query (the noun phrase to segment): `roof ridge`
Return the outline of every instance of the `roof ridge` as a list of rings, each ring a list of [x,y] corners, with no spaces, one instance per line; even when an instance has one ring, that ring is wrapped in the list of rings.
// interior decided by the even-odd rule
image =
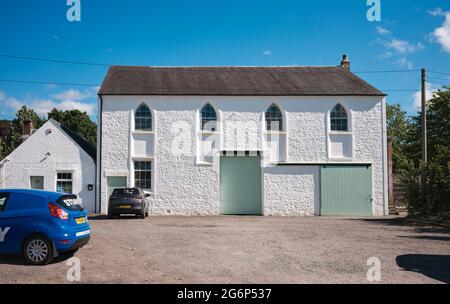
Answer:
[[[186,69],[194,68],[192,69],[200,68],[198,69],[207,68],[329,68],[344,69],[339,66],[308,66],[294,65],[290,65],[282,66],[284,65],[276,66],[154,66],[134,65],[111,65],[111,68],[160,68],[164,69],[181,68],[188,68]]]

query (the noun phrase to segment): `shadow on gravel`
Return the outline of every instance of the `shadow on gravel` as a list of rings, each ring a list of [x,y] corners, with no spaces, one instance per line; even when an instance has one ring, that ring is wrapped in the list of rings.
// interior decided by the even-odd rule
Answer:
[[[11,265],[26,266],[30,266],[41,267],[43,266],[39,266],[28,264],[21,256],[12,254],[0,254],[0,265]],[[74,253],[66,253],[52,260],[48,265],[55,264],[66,261],[68,259],[74,256]]]
[[[352,220],[360,221],[364,222],[376,224],[391,226],[411,226],[411,222],[410,224],[405,218],[359,218],[357,219],[349,219]]]
[[[420,235],[418,236],[398,236],[401,238],[405,238],[416,239],[425,240],[442,241],[450,241],[450,236],[432,236],[424,235]]]
[[[406,255],[396,256],[397,265],[407,271],[411,271],[413,272],[420,273],[430,278],[438,280],[445,283],[450,284],[450,255],[431,255],[411,254]]]
[[[374,224],[390,226],[398,226],[411,227],[415,227],[416,232],[423,233],[446,233],[450,235],[450,228],[448,227],[438,226],[430,224],[426,224],[415,222],[406,218],[400,217],[394,218],[367,218],[349,219],[355,221],[360,221]]]

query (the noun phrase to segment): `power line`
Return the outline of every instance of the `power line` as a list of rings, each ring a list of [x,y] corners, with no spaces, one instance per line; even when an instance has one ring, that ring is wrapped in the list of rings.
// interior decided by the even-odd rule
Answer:
[[[434,77],[427,77],[427,79],[441,80],[450,81],[450,78],[446,78]]]
[[[432,73],[444,75],[450,76],[450,73],[448,73],[433,71],[427,70],[428,73]]]
[[[51,59],[47,58],[31,57],[12,55],[4,54],[0,54],[0,57],[7,58],[36,61],[47,62],[57,63],[72,64],[99,66],[107,67],[112,66],[109,64],[102,63],[88,62],[79,61],[67,60]]]
[[[5,54],[0,54],[0,57],[7,58],[23,60],[39,61],[44,62],[71,64],[87,65],[109,67],[116,64],[112,64],[93,62],[88,62],[73,60],[51,59],[52,58],[34,57],[24,56]],[[422,70],[418,69],[414,70],[406,69],[401,70],[370,70],[353,71],[351,72],[359,74],[368,73],[405,73],[418,72]]]
[[[0,79],[0,82],[4,82],[21,83],[38,84],[53,85],[72,86],[91,86],[89,87],[96,86],[101,86],[98,84],[85,84],[79,83],[61,82],[57,82],[37,81],[23,80],[7,79]]]
[[[370,73],[405,73],[414,72],[418,72],[421,70],[371,70],[373,71],[367,70],[369,71],[352,71],[352,72],[357,74]]]

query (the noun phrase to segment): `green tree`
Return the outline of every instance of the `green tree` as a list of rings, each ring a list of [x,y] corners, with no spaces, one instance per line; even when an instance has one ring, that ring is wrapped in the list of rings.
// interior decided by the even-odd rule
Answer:
[[[2,159],[8,155],[22,143],[22,130],[24,121],[31,120],[35,129],[41,127],[45,121],[33,110],[25,106],[24,106],[16,112],[16,118],[12,120],[9,124],[9,129],[4,125],[4,129],[8,134],[5,139],[2,146],[2,150],[1,159]]]
[[[421,144],[420,140],[421,130],[421,113],[411,118],[406,140],[407,142],[405,151],[411,160],[411,163],[408,171],[405,175],[405,179],[408,184],[408,194],[410,210],[410,214],[423,215],[441,215],[448,216],[450,213],[450,105],[450,90],[447,86],[433,94],[433,98],[427,104],[427,118],[428,160],[427,164],[421,164]],[[423,169],[425,173],[425,178],[421,181],[421,173]]]
[[[409,125],[408,122],[408,118],[406,112],[402,110],[400,104],[396,104],[392,105],[387,105],[387,130],[388,136],[392,137],[393,143],[393,169],[394,173],[398,173],[404,170],[408,167],[409,160],[407,155],[404,150],[405,150],[407,144],[406,137],[408,130]]]
[[[96,137],[97,133],[96,129],[96,125],[89,117],[86,112],[82,112],[78,110],[60,111],[54,108],[48,115],[48,119],[52,118],[81,136],[94,146],[96,146]]]

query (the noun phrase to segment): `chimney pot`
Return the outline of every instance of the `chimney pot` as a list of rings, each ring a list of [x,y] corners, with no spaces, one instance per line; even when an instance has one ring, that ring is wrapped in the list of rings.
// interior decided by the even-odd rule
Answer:
[[[33,122],[30,120],[24,120],[23,122],[22,135],[22,139],[25,140],[29,137],[30,137],[33,131]]]
[[[350,70],[350,60],[349,60],[347,55],[344,54],[342,57],[343,57],[341,63],[341,67],[346,69]]]

